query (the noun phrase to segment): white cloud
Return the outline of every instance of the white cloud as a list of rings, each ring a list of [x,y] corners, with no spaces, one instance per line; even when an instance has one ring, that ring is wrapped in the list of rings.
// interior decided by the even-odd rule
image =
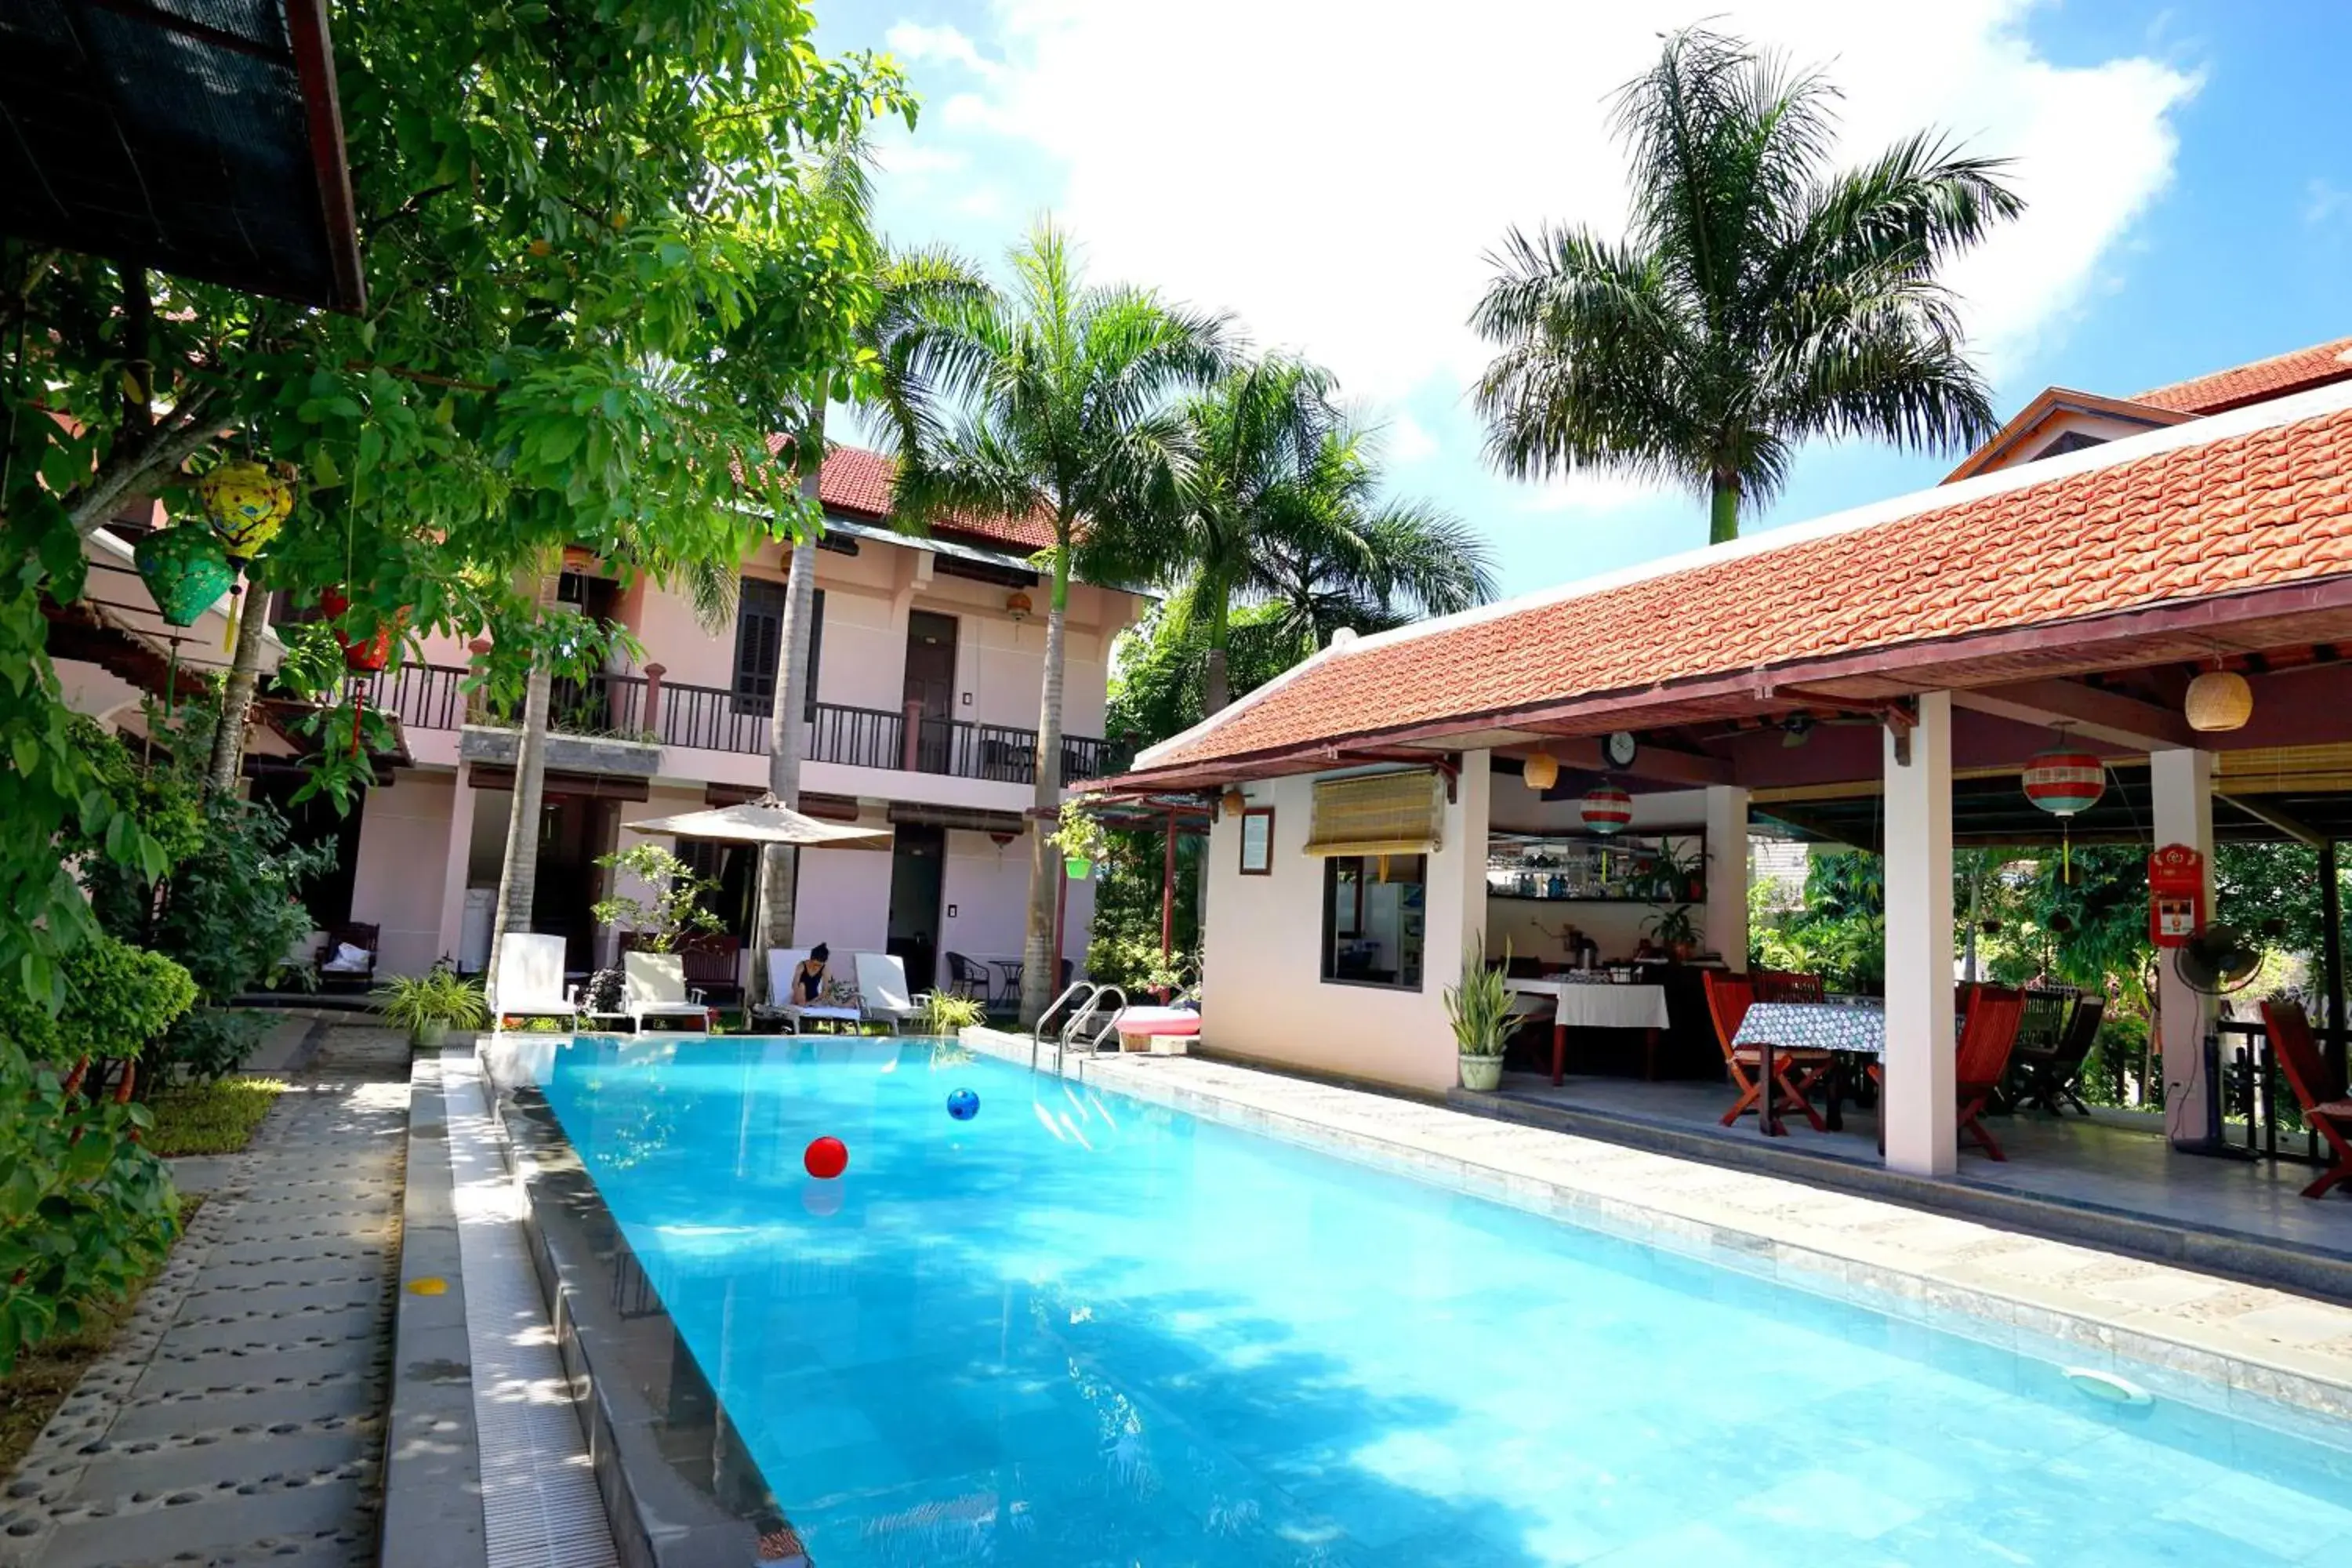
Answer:
[[[1438,449],[1438,442],[1421,423],[1409,414],[1399,414],[1381,424],[1381,447],[1387,457],[1400,463],[1414,463],[1433,455]]]
[[[959,65],[986,79],[1000,75],[996,64],[983,57],[967,36],[952,26],[933,26],[902,22],[889,28],[885,40],[889,50],[913,62],[944,62]]]
[[[1181,7],[1078,0],[997,0],[988,55],[954,29],[899,26],[890,42],[910,58],[955,63],[981,78],[924,131],[1031,143],[1063,173],[1061,190],[1035,192],[1085,244],[1097,276],[1155,283],[1176,296],[1235,311],[1263,342],[1303,350],[1334,367],[1350,394],[1394,403],[1417,387],[1465,385],[1486,356],[1465,321],[1490,271],[1483,258],[1510,226],[1570,219],[1612,229],[1622,220],[1622,158],[1606,132],[1604,98],[1654,58],[1662,29],[1701,18],[1827,69],[1843,92],[1848,154],[1859,157],[1920,126],[1945,126],[1978,152],[2008,156],[2032,211],[1953,272],[1992,372],[2018,360],[2095,286],[2120,236],[2169,179],[2176,144],[2168,116],[2197,87],[2179,68],[2138,57],[2063,68],[2036,55],[2022,32],[2025,0],[1956,0],[1901,8],[1871,0],[1641,0],[1606,6],[1539,0],[1466,0],[1439,7],[1340,4],[1339,0],[1193,0]]]
[[[2303,218],[2306,226],[2324,226],[2352,205],[2352,193],[2325,178],[2315,176],[2307,182]]]

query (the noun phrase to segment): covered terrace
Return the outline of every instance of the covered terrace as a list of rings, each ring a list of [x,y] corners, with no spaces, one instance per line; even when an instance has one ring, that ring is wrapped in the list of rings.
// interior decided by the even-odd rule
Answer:
[[[2316,846],[2328,870],[2352,816],[2352,390],[2339,384],[1992,472],[1650,567],[1333,647],[1194,730],[1145,752],[1108,793],[1215,796],[1204,957],[1202,1048],[1426,1093],[1461,1093],[1442,1000],[1475,944],[1557,938],[1549,961],[1574,954],[1559,921],[1528,915],[1580,872],[1538,862],[1530,889],[1525,844],[1580,837],[1588,795],[1623,791],[1624,845],[1646,844],[1650,868],[1697,858],[1685,961],[1640,972],[1643,982],[1746,966],[1750,826],[1885,851],[1884,1096],[1837,1132],[1765,1140],[1753,1120],[1725,1129],[1723,1063],[1641,1060],[1628,1078],[1570,1062],[1557,1091],[1542,1073],[1507,1076],[1499,1110],[1574,1115],[1588,1130],[1870,1172],[1884,1179],[2031,1192],[2173,1225],[2247,1233],[2352,1263],[2352,1210],[2292,1197],[2312,1173],[2189,1157],[2220,1140],[2207,1047],[2217,1005],[2166,964],[2159,988],[2163,1135],[2076,1121],[2022,1128],[2004,1166],[1961,1149],[1955,1074],[1955,845],[2051,845],[2059,825],[2024,796],[2021,775],[2034,754],[2058,746],[2096,757],[2105,793],[2069,826],[2074,841],[2185,846],[2200,856],[2205,919],[2258,928],[2269,911],[2213,909],[2212,848],[2226,837],[2295,838]],[[1426,817],[1352,845],[1329,787],[1347,779],[1425,776]],[[2242,679],[2252,710],[2232,729],[2197,729],[2185,710],[2190,682],[2216,671]],[[1638,910],[1561,904],[1604,962],[1633,956]],[[2312,1012],[2342,1084],[2341,940],[2328,942]],[[1400,884],[1392,930],[1368,933],[1373,889]],[[1394,949],[1350,973],[1334,952]]]

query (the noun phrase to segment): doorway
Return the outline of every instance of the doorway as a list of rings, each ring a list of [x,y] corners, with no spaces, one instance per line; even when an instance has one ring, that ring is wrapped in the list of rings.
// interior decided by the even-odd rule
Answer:
[[[914,611],[909,615],[902,700],[908,704],[920,703],[921,718],[915,752],[916,771],[936,773],[950,773],[954,714],[957,623],[954,617],[926,611]]]
[[[938,938],[943,890],[945,837],[942,827],[901,823],[894,827],[887,952],[902,959],[912,993],[932,990],[937,984]]]

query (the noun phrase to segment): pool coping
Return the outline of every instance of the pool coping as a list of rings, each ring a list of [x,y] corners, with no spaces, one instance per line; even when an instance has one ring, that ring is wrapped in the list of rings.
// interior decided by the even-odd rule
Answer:
[[[1207,1058],[1120,1053],[1070,1058],[1072,1080],[1555,1218],[2032,1357],[2121,1376],[2194,1407],[2294,1433],[2333,1449],[2352,1450],[2352,1309],[2263,1286],[2237,1284],[2163,1263],[1771,1174],[1727,1167],[1433,1103]],[[2111,1264],[2121,1278],[2182,1289],[2210,1287],[2244,1307],[2236,1319],[2273,1312],[2305,1334],[2317,1326],[2342,1330],[2323,1342],[2292,1345],[2231,1321],[2113,1309],[2060,1282],[2071,1272]],[[1030,1038],[976,1026],[958,1037],[967,1047],[1026,1067]]]
[[[624,1568],[733,1568],[755,1561],[793,1568],[807,1562],[796,1549],[772,1554],[790,1528],[754,1462],[739,1449],[717,1463],[723,1413],[706,1379],[539,1089],[511,1078],[515,1061],[484,1037],[478,1058],[499,1152],[524,1200],[520,1206],[527,1250],[549,1314],[567,1384],[581,1422],[616,1552]],[[664,1418],[631,1372],[667,1339],[669,1375],[688,1380],[684,1392],[673,1385],[670,1415],[685,1410],[691,1422]],[[742,1505],[731,1507],[699,1479],[723,1471],[739,1479]],[[698,1445],[698,1472],[677,1462],[674,1453]],[[631,1293],[634,1310],[619,1305],[625,1291]]]

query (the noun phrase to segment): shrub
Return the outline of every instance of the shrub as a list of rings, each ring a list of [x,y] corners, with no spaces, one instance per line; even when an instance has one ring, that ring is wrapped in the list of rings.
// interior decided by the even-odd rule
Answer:
[[[299,900],[300,887],[335,864],[335,845],[296,846],[283,816],[268,805],[217,796],[205,801],[202,842],[172,868],[159,891],[116,867],[94,867],[89,879],[92,906],[102,928],[119,937],[144,942],[184,964],[205,998],[220,1004],[268,979],[288,951],[311,929],[311,917]]]
[[[675,952],[680,938],[691,932],[719,931],[724,923],[712,912],[701,907],[700,900],[718,889],[717,880],[703,877],[667,847],[649,841],[596,858],[597,867],[626,872],[656,891],[654,902],[615,894],[593,905],[590,914],[601,924],[624,927],[635,932],[643,950],[656,952]]]
[[[1096,937],[1087,952],[1087,974],[1095,983],[1116,985],[1131,995],[1182,989],[1198,971],[1194,958],[1180,950],[1162,958],[1157,937],[1126,936],[1108,931]]]
[[[170,1029],[154,1058],[163,1076],[169,1081],[211,1081],[237,1069],[270,1024],[267,1016],[243,1009],[196,1007],[188,1012]]]
[[[467,1030],[480,1029],[490,1021],[487,1002],[479,984],[437,966],[423,975],[393,977],[372,994],[387,1022],[413,1031],[436,1022]]]
[[[72,1333],[89,1310],[121,1298],[161,1259],[177,1232],[176,1200],[166,1168],[157,1156],[133,1141],[134,1131],[152,1123],[146,1107],[66,1094],[55,1071],[33,1062],[8,1038],[0,1037],[0,1098],[15,1109],[0,1120],[0,1374],[7,1372],[23,1351],[54,1333]]]
[[[95,932],[68,954],[63,964],[68,1001],[54,1016],[15,987],[0,987],[0,1031],[28,1061],[64,1065],[86,1056],[100,1059],[138,1058],[194,1005],[196,990],[186,970],[170,958]]]

